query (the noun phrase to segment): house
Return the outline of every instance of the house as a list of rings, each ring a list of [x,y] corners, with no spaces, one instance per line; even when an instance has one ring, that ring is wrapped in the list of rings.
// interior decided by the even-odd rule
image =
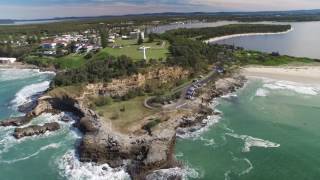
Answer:
[[[50,51],[45,51],[41,54],[48,56],[51,56],[56,55],[56,51],[48,50]]]
[[[121,36],[122,39],[125,40],[129,39],[129,37],[124,35],[125,36]]]
[[[111,43],[115,43],[115,40],[113,39],[108,39],[108,41],[106,42]]]
[[[16,60],[18,59],[14,58],[0,57],[0,64],[11,64],[15,62],[16,62]]]
[[[58,45],[65,47],[68,45],[68,42],[61,40],[57,41],[54,41],[55,44]]]
[[[45,41],[41,43],[41,47],[44,49],[55,49],[57,45],[57,43],[49,41]]]
[[[135,30],[132,32],[130,32],[130,38],[133,39],[138,39],[140,35],[141,31],[138,29],[136,30]]]

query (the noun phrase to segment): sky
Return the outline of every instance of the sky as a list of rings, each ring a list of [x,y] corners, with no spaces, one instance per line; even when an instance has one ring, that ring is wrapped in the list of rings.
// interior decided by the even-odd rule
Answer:
[[[23,19],[46,18],[59,17],[82,16],[116,15],[149,13],[168,12],[206,12],[229,11],[267,11],[309,9],[320,9],[320,0],[0,0],[0,19]]]

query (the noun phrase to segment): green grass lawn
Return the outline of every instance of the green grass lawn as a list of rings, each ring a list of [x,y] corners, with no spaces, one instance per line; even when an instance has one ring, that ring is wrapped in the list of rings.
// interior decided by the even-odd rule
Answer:
[[[58,58],[53,57],[41,56],[43,57],[35,56],[31,56],[33,55],[27,56],[24,60],[24,61],[30,64],[33,64],[42,67],[49,67],[54,65],[59,67],[61,69],[72,69],[80,67],[84,64],[86,60],[84,59],[83,55],[73,54],[71,54],[66,56]]]
[[[155,112],[156,111],[145,108],[143,104],[146,97],[138,97],[127,101],[115,102],[114,101],[111,105],[107,105],[102,107],[97,107],[96,112],[98,112],[100,115],[103,114],[103,117],[107,120],[111,120],[114,126],[122,130],[136,122],[142,120],[142,119],[155,113]],[[120,110],[124,108],[125,110],[123,111]]]
[[[86,61],[82,55],[75,54],[71,54],[60,58],[58,58],[54,61],[61,67],[59,68],[66,69],[72,69],[80,67],[83,65],[84,65],[85,61]]]
[[[116,45],[124,47],[122,48],[114,48],[108,47],[102,50],[97,56],[104,56],[104,54],[109,54],[113,56],[118,56],[125,55],[135,60],[139,60],[143,59],[143,51],[139,50],[139,47],[143,46],[151,48],[146,51],[147,53],[147,59],[158,59],[163,58],[161,59],[166,59],[169,52],[168,51],[169,43],[165,41],[156,41],[151,43],[147,43],[148,39],[144,40],[147,42],[141,45],[137,45],[137,40],[123,40],[119,39],[114,43],[111,45]]]

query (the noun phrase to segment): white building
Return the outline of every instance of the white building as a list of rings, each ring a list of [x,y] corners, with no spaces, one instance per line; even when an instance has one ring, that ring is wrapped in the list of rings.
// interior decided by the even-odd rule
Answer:
[[[14,58],[0,57],[0,64],[11,64],[15,62],[16,62],[16,60],[18,59]]]

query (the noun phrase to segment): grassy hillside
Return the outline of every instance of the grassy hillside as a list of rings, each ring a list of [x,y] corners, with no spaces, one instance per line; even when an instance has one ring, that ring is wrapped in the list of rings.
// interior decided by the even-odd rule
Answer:
[[[103,54],[107,55],[107,54],[118,57],[118,56],[125,55],[132,58],[134,60],[142,60],[143,58],[143,51],[139,50],[139,48],[143,46],[151,48],[146,51],[147,53],[147,58],[148,60],[153,59],[158,59],[163,58],[161,59],[166,59],[169,52],[168,51],[169,43],[166,41],[160,40],[149,43],[147,39],[142,45],[138,45],[136,40],[123,40],[119,39],[114,43],[109,46],[117,45],[115,46],[120,46],[123,48],[116,48],[108,47],[102,50],[97,56],[103,56]]]

